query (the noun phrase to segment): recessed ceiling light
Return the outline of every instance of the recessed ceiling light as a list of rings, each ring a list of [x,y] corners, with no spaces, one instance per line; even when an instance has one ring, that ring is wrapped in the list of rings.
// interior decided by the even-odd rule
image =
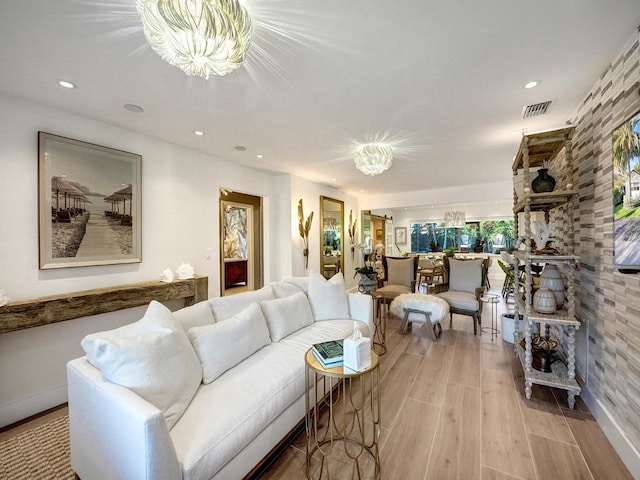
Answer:
[[[204,134],[204,132],[199,130],[195,130],[194,133],[197,136],[203,136]]]
[[[360,189],[360,192],[365,192],[365,189]]]
[[[332,178],[331,180],[332,182],[336,182],[338,180],[336,178]]]
[[[244,146],[238,145],[233,148],[237,151],[245,151],[248,149]]]
[[[72,89],[77,88],[76,85],[68,81],[64,80],[57,80],[58,84],[63,87],[68,89]]]
[[[143,113],[144,111],[145,110],[141,107],[137,105],[133,104],[125,104],[124,107],[127,111],[134,113]]]
[[[540,83],[538,80],[534,80],[526,83],[524,86],[525,89],[530,89],[535,87]]]
[[[263,158],[263,155],[262,154],[258,154],[257,153],[256,158],[261,159]]]

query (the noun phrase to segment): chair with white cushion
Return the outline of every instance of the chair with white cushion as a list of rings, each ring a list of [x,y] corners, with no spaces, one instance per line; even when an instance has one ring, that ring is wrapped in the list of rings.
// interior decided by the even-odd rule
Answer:
[[[481,323],[481,315],[482,305],[480,301],[480,296],[484,293],[488,267],[486,259],[462,260],[445,257],[445,269],[447,274],[448,284],[448,290],[436,295],[449,303],[450,323],[450,329],[452,326],[452,318],[454,313],[473,317],[474,335],[477,334],[477,325]]]

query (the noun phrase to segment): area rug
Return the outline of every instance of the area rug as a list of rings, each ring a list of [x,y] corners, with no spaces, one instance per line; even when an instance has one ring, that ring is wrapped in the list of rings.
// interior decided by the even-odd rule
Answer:
[[[74,475],[70,463],[70,456],[68,415],[64,415],[42,425],[0,443],[0,479],[23,480],[74,480]]]

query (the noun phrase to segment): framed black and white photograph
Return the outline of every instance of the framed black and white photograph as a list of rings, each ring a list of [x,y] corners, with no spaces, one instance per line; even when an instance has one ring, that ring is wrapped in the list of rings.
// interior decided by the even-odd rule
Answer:
[[[407,227],[395,227],[394,231],[395,237],[395,243],[398,244],[406,244],[407,242]]]
[[[39,247],[40,269],[46,269],[141,262],[141,156],[135,154],[42,132],[38,132],[39,209]]]

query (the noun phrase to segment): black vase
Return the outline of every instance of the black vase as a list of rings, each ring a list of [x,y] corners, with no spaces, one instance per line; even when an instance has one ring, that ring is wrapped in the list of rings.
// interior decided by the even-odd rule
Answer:
[[[556,182],[554,178],[548,174],[548,168],[540,168],[538,171],[538,175],[532,182],[531,187],[534,193],[538,193],[551,192],[554,190]]]

